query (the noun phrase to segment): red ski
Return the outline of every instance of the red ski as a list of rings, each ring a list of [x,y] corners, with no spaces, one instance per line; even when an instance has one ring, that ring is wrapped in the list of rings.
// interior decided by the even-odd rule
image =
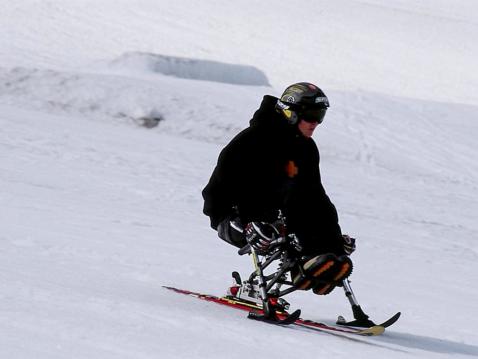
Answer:
[[[398,318],[399,314],[397,315],[387,321],[387,325],[375,325],[368,328],[356,328],[340,326],[337,326],[300,318],[293,320],[291,324],[298,326],[331,333],[356,335],[365,336],[373,336],[380,335],[385,332],[385,327],[387,327],[392,319],[394,323]],[[167,289],[182,294],[206,301],[215,303],[237,309],[258,314],[258,315],[263,314],[262,308],[254,303],[245,302],[226,297],[221,297],[184,290],[172,287],[164,286]],[[290,314],[286,312],[281,312],[276,314],[280,320],[286,320]]]

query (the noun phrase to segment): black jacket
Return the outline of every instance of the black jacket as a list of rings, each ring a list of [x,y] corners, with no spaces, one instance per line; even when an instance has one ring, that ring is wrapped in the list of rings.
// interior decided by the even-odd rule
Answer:
[[[236,210],[244,224],[253,221],[273,222],[277,217],[277,210],[281,209],[286,216],[288,231],[296,233],[307,254],[316,254],[328,252],[343,254],[343,243],[336,210],[326,194],[321,182],[319,167],[319,152],[313,139],[305,137],[300,133],[297,127],[289,124],[275,109],[277,98],[270,96],[265,96],[260,107],[255,113],[248,128],[239,133],[221,152],[216,166],[209,182],[202,192],[204,200],[204,213],[210,217],[212,227],[216,230],[219,223]]]

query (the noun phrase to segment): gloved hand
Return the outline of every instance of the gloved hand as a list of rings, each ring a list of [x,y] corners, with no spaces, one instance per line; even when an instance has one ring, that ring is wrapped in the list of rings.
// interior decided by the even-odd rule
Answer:
[[[347,255],[351,255],[355,250],[356,249],[355,240],[356,242],[355,238],[351,237],[348,235],[344,234],[342,236],[344,244],[343,245],[344,250]]]
[[[272,241],[279,237],[279,233],[277,229],[271,224],[264,222],[251,222],[247,224],[245,229],[246,239],[250,246],[260,253],[266,253],[270,249],[270,245]]]
[[[247,243],[245,236],[243,227],[239,217],[235,216],[236,217],[228,216],[223,220],[221,221],[217,227],[217,232],[219,237],[228,243],[240,248],[244,247]]]

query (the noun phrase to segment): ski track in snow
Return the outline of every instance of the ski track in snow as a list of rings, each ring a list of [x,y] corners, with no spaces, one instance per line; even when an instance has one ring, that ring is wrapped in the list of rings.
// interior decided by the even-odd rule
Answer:
[[[0,257],[0,358],[243,358],[245,353],[277,358],[301,355],[365,358],[445,357],[466,358],[478,356],[478,337],[471,323],[478,314],[477,182],[478,168],[476,139],[478,107],[476,69],[476,6],[471,2],[393,0],[388,4],[367,0],[317,5],[305,3],[300,9],[265,1],[251,7],[264,17],[252,17],[250,0],[241,0],[241,6],[207,1],[193,9],[186,0],[167,5],[146,0],[135,7],[126,2],[72,3],[67,6],[57,1],[37,3],[22,1],[0,5],[0,27],[3,46],[0,50]],[[273,326],[244,319],[246,314],[170,293],[160,287],[166,285],[217,295],[224,293],[234,269],[245,276],[253,270],[249,259],[217,239],[202,211],[201,191],[210,176],[221,147],[246,125],[264,94],[279,95],[284,85],[301,80],[317,81],[326,91],[333,105],[315,136],[321,152],[321,169],[325,187],[337,207],[344,232],[357,236],[358,248],[354,256],[353,288],[364,309],[377,323],[399,310],[403,317],[380,338],[345,338],[298,328]],[[289,301],[309,319],[333,322],[338,314],[351,315],[347,301],[340,289],[323,298],[304,292],[290,294]],[[281,25],[293,15],[308,18],[312,12],[318,21],[310,25],[312,31],[284,34]],[[138,118],[159,115],[164,119],[154,129],[141,128]],[[166,76],[164,67],[154,65],[164,60],[173,76]],[[355,13],[366,13],[367,25]]]

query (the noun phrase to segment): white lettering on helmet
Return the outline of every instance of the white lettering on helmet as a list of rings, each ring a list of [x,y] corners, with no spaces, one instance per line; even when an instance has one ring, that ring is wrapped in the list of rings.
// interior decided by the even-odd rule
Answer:
[[[289,109],[289,106],[282,102],[283,101],[278,100],[277,102],[277,106],[281,108],[283,110]]]
[[[315,103],[327,103],[328,105],[328,98],[326,97],[316,97],[315,99]]]

